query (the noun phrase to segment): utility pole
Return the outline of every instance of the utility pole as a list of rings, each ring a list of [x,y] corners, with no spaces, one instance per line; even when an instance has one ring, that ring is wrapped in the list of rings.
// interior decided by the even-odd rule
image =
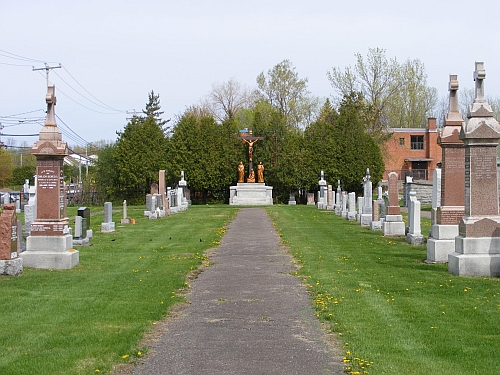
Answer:
[[[35,68],[33,65],[32,70],[35,71],[45,70],[46,74],[47,86],[49,85],[49,71],[52,69],[60,68],[62,67],[60,63],[59,62],[59,66],[50,66],[46,63],[44,63],[45,67],[43,68]]]
[[[129,117],[125,119],[127,120],[131,120],[136,117],[137,117],[137,113],[135,109],[132,111],[134,112],[126,111],[127,114],[132,114],[133,116],[134,117]]]
[[[4,127],[0,122],[0,148],[4,146],[4,144],[1,140],[2,130]]]

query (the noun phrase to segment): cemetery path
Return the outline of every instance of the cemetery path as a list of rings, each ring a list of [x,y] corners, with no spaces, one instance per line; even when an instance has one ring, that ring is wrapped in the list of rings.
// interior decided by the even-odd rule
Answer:
[[[307,290],[291,272],[295,270],[291,262],[291,257],[280,247],[279,238],[266,211],[259,208],[244,208],[239,211],[210,261],[211,265],[192,282],[190,292],[187,297],[190,303],[179,318],[165,324],[162,334],[151,344],[148,356],[134,368],[134,375],[177,374],[216,375],[235,374],[288,374],[343,374],[342,358],[333,340],[320,325],[312,310]]]

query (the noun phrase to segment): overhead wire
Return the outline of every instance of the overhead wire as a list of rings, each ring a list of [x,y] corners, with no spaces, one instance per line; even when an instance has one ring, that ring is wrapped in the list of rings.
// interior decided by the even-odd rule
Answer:
[[[62,67],[75,82],[87,93],[93,98],[99,102],[99,103],[103,104],[106,108],[119,112],[127,113],[127,111],[126,110],[122,110],[116,109],[108,105],[100,100],[87,90],[84,86],[80,84],[68,70],[64,65]],[[56,74],[60,77],[57,73]]]
[[[97,107],[110,111],[121,113],[128,113],[127,111],[114,108],[108,105],[96,97],[79,82],[69,71],[66,67],[59,64],[69,76],[91,97],[96,100],[94,102],[70,84],[59,74],[57,72],[53,71],[61,80],[63,82],[79,95]],[[3,127],[14,126],[25,124],[36,123],[42,126],[44,125],[40,123],[44,118],[15,118],[18,116],[42,110],[41,109],[8,116],[0,116],[0,122],[4,123]],[[69,139],[75,142],[78,145],[84,147],[89,143],[79,135],[72,129],[57,115],[56,116],[59,120],[67,129],[60,127],[61,132]],[[39,63],[47,64],[48,62],[19,55],[0,49],[0,56],[6,58],[24,62]],[[93,112],[101,114],[118,114],[116,113],[99,111],[91,108],[74,99],[58,87],[57,91],[78,105]],[[31,66],[24,64],[18,64],[4,63],[0,62],[0,64],[6,65],[23,66]],[[45,78],[47,77],[38,69],[38,73]],[[5,134],[0,134],[0,136],[8,136]],[[29,136],[33,135],[25,135]]]

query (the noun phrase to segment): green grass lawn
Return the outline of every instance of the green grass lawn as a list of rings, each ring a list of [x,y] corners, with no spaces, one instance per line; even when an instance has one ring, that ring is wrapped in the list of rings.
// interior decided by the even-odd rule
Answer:
[[[301,267],[297,273],[308,285],[318,317],[337,333],[345,354],[345,365],[352,374],[472,374],[497,373],[496,354],[500,348],[500,285],[498,279],[457,277],[447,273],[447,265],[429,265],[422,262],[426,257],[426,246],[410,246],[401,238],[384,238],[381,234],[310,206],[276,206],[267,208],[282,238]],[[106,373],[116,364],[136,360],[146,349],[139,346],[140,340],[155,322],[163,318],[172,304],[183,300],[187,273],[200,267],[206,250],[217,245],[226,224],[236,213],[236,207],[220,206],[193,206],[187,211],[157,220],[142,218],[143,207],[129,208],[129,216],[138,220],[136,225],[119,225],[120,213],[113,214],[118,229],[109,235],[98,232],[103,214],[91,217],[91,227],[94,231],[93,246],[76,248],[80,251],[80,265],[71,270],[58,271],[26,269],[21,277],[0,277],[0,374],[83,374]],[[428,235],[430,221],[422,218],[422,234]],[[77,208],[69,208],[68,215],[74,215]],[[103,208],[91,208],[94,213]]]
[[[141,355],[145,349],[138,347],[142,335],[167,314],[167,309],[174,303],[183,300],[182,293],[187,287],[185,278],[189,272],[198,268],[205,258],[204,251],[217,245],[224,232],[223,227],[233,216],[236,210],[227,206],[198,206],[181,213],[157,220],[149,220],[142,217],[143,207],[128,209],[129,216],[137,219],[137,225],[119,225],[121,213],[113,214],[118,229],[114,233],[102,234],[99,229],[103,214],[91,217],[91,227],[94,231],[93,246],[75,248],[79,251],[80,265],[70,270],[38,270],[25,268],[22,277],[0,277],[0,375],[20,374],[88,374],[109,371],[113,364],[130,361]],[[68,215],[74,215],[77,208],[69,208]]]
[[[426,246],[411,246],[400,238],[384,238],[381,234],[340,218],[331,212],[320,211],[310,206],[275,206],[267,209],[283,239],[302,268],[297,272],[309,285],[318,317],[329,324],[332,331],[337,332],[344,349],[346,366],[352,374],[482,374],[499,372],[496,355],[500,348],[500,285],[498,279],[457,277],[448,273],[446,265],[429,265],[422,262],[426,257]],[[422,234],[428,235],[429,220],[422,219]]]

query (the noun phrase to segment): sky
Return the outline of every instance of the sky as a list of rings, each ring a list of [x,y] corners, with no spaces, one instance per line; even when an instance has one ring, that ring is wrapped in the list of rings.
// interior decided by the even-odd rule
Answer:
[[[428,85],[437,88],[440,97],[447,95],[449,74],[458,74],[460,88],[474,88],[473,75],[475,61],[484,61],[486,73],[485,94],[500,98],[500,50],[496,45],[499,35],[498,20],[500,1],[487,0],[475,5],[468,1],[383,1],[361,0],[350,2],[331,0],[248,0],[244,1],[160,0],[72,0],[18,1],[0,0],[0,124],[4,127],[0,139],[4,143],[17,146],[33,144],[42,125],[45,114],[46,72],[34,70],[49,65],[63,67],[50,70],[49,80],[56,85],[58,125],[70,146],[84,146],[87,142],[114,141],[135,109],[138,113],[144,108],[151,90],[159,94],[164,118],[173,120],[188,107],[196,104],[209,93],[213,84],[226,82],[232,78],[250,88],[256,87],[256,77],[286,59],[291,61],[300,78],[308,78],[308,90],[317,97],[332,97],[334,91],[327,77],[327,71],[354,65],[356,52],[366,56],[369,48],[385,48],[387,58],[395,58],[401,63],[409,59],[418,59],[425,64]]]

